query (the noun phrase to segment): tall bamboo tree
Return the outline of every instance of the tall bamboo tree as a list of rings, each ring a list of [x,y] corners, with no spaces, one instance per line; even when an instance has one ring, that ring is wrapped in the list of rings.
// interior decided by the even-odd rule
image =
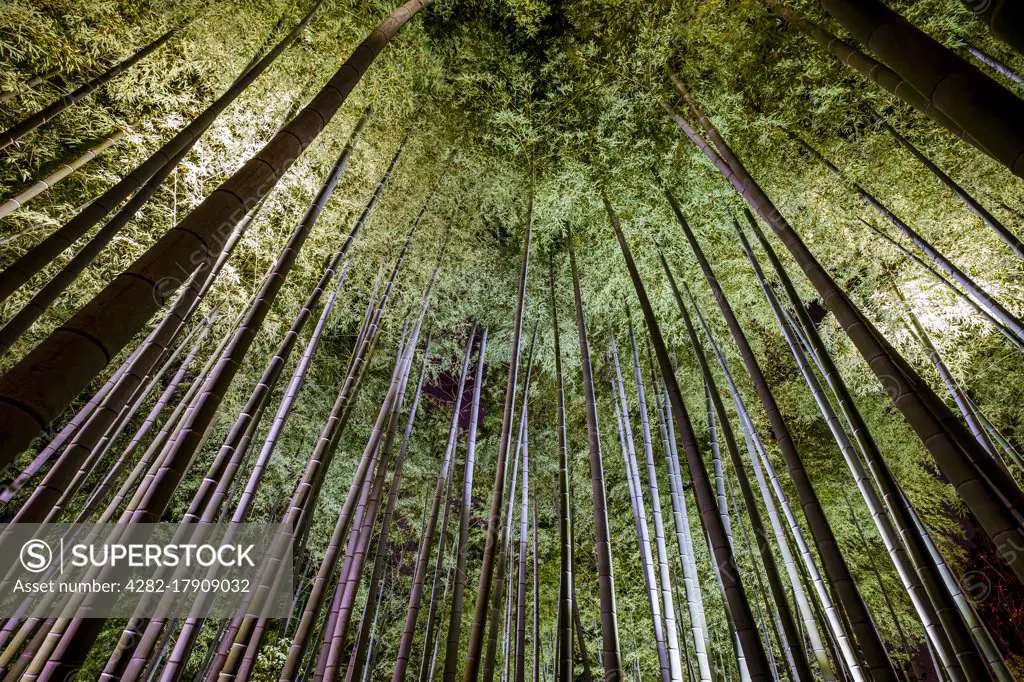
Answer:
[[[661,388],[655,392],[662,449],[667,461],[669,473],[670,497],[673,510],[673,522],[686,600],[690,631],[692,636],[697,667],[697,678],[702,682],[713,680],[713,672],[709,655],[710,641],[701,588],[694,555],[687,505],[684,495],[684,483],[676,444],[675,431],[672,419],[669,415],[670,410],[667,384],[662,380],[655,366],[655,356],[648,337],[648,359],[651,364],[650,371],[653,383]]]
[[[515,573],[510,548],[513,536],[514,505],[522,453],[526,432],[526,425],[532,379],[537,327],[535,323],[528,351],[516,444],[514,455],[509,463],[512,471],[512,480],[504,510],[505,520],[499,540],[498,563],[495,581],[496,587],[491,597],[489,618],[492,625],[488,632],[487,646],[483,663],[484,678],[488,680],[493,678],[497,662],[497,646],[500,627],[499,623],[503,600],[506,604],[502,642],[504,661],[504,681],[508,681],[510,672],[512,637],[512,594],[511,587]]]
[[[922,347],[954,402],[964,421],[980,445],[994,458],[1000,458],[996,450],[972,405],[966,392],[959,384],[946,364],[898,285],[894,285],[893,290],[903,307],[912,334]]]
[[[602,660],[606,682],[622,682],[625,674],[621,660],[611,549],[611,540],[609,531],[604,469],[601,450],[595,391],[587,331],[574,245],[570,234],[569,241],[569,256],[580,350],[592,491],[593,511],[596,537],[595,542],[603,651]]]
[[[453,413],[448,442],[440,466],[432,504],[426,526],[422,533],[422,550],[415,566],[409,603],[396,658],[395,666],[391,677],[393,682],[404,682],[408,665],[411,657],[416,625],[421,605],[430,552],[436,531],[439,511],[447,484],[454,465],[458,427],[464,388],[469,369],[472,349],[476,334],[475,324],[468,339],[453,409]],[[440,545],[446,541],[442,535]]]
[[[570,507],[568,449],[565,419],[565,401],[561,357],[560,334],[558,318],[553,258],[549,264],[549,284],[555,368],[557,411],[556,417],[558,460],[558,510],[560,561],[560,583],[557,606],[558,649],[556,653],[556,681],[568,682],[574,680],[573,671],[574,654],[572,620],[573,590],[572,543],[573,537],[569,516]]]
[[[633,513],[640,552],[641,565],[648,596],[648,605],[653,621],[655,641],[662,681],[669,682],[675,673],[669,661],[666,627],[663,619],[658,580],[656,576],[651,548],[650,533],[632,430],[616,345],[613,338],[611,342],[611,363],[615,372],[611,379],[611,387],[614,400],[619,439],[623,456],[631,506]]]
[[[526,654],[526,620],[527,578],[529,506],[530,483],[529,476],[530,469],[529,450],[529,410],[525,399],[523,407],[524,413],[522,444],[522,476],[520,513],[517,592],[515,602],[514,675],[513,682],[525,682]]]
[[[868,319],[824,269],[694,101],[691,105],[699,111],[706,131],[714,143],[714,148],[697,133],[681,115],[668,108],[673,118],[759,216],[767,223],[793,255],[796,261],[892,399],[934,458],[936,463],[980,522],[1018,578],[1024,580],[1024,557],[1011,549],[1024,539],[1024,531],[1014,510],[1024,509],[1024,496],[1013,480],[984,453],[967,429],[961,426],[944,404],[909,364],[897,353]]]
[[[956,136],[984,151],[977,141],[965,133],[964,129],[939,110],[931,106],[926,96],[917,90],[901,76],[884,64],[864,53],[811,20],[784,4],[784,0],[767,0],[769,4],[788,22],[802,31],[822,48],[843,64],[857,71],[864,77],[898,98],[911,105],[921,113],[927,116]],[[670,77],[674,83],[681,83],[674,72],[670,72]]]
[[[248,65],[225,92],[189,124],[114,185],[92,200],[65,224],[29,250],[0,274],[0,300],[4,300],[96,225],[120,204],[131,196],[131,201],[120,209],[114,218],[94,235],[78,257],[55,278],[53,286],[66,287],[82,270],[95,255],[135,214],[198,141],[201,136],[227,107],[273,63],[281,53],[299,37],[324,3],[317,1],[295,27],[272,49],[254,64]]]
[[[943,171],[905,137],[899,133],[877,112],[873,112],[874,119],[941,182],[955,194],[968,208],[975,215],[1001,239],[1019,258],[1024,259],[1024,243],[994,216],[976,199],[964,188]]]
[[[746,657],[749,674],[753,680],[770,680],[770,669],[731,549],[725,537],[725,531],[707,475],[703,459],[697,447],[696,440],[659,326],[617,216],[607,198],[601,195],[640,305],[666,387],[670,411],[683,443],[695,496],[711,550],[715,553],[726,601]]]
[[[7,216],[25,205],[30,201],[49,190],[61,180],[67,177],[119,142],[124,136],[124,131],[118,129],[99,143],[82,154],[61,164],[54,170],[43,178],[35,182],[0,205],[0,218]]]
[[[968,44],[966,48],[969,53],[979,61],[994,69],[1007,78],[1018,84],[1024,84],[1024,79],[1003,62],[993,57],[989,54],[972,45]]]
[[[173,284],[182,272],[190,273],[201,264],[215,259],[233,226],[261,200],[330,121],[364,73],[395,33],[432,0],[408,0],[375,29],[305,108],[282,128],[269,143],[182,221],[162,237],[128,268],[0,379],[0,396],[6,398],[0,407],[0,427],[7,436],[0,447],[0,465],[6,465],[34,439],[133,336],[180,285]]]
[[[1019,350],[1024,351],[1024,341],[1002,323],[989,311],[977,303],[974,299],[959,288],[935,267],[921,258],[918,254],[913,252],[894,238],[871,223],[858,216],[859,221],[870,229],[875,234],[897,249],[900,253],[915,263],[931,277],[961,301],[971,308],[975,313],[997,331],[1012,345]]]
[[[842,679],[850,679],[844,664],[854,660],[853,648],[850,644],[846,626],[819,572],[795,515],[777,476],[734,380],[725,358],[692,294],[684,283],[691,306],[725,379],[737,413],[752,469],[773,529],[777,545],[784,562],[805,632],[825,679],[835,679],[833,667],[826,655],[824,647],[829,638],[839,644],[831,649],[836,652],[837,669]],[[782,511],[802,562],[797,564],[793,558],[786,532],[779,517],[778,508]],[[821,617],[821,608],[808,595],[815,592],[818,596],[826,617]],[[825,623],[824,640],[817,626],[817,622]],[[813,590],[804,589],[805,582],[813,584]],[[777,507],[772,496],[773,491],[778,501]],[[803,580],[805,572],[809,579]]]
[[[913,88],[927,97],[929,104],[950,118],[994,158],[1016,175],[1024,175],[1024,102],[880,1],[822,0],[820,5],[885,64],[908,81]]]
[[[383,597],[382,581],[390,529],[399,495],[403,468],[409,450],[410,440],[426,374],[429,345],[429,338],[424,353],[424,358],[416,391],[413,399],[398,455],[385,509],[381,520],[376,551],[367,592],[367,598],[369,602]],[[346,681],[362,678],[363,671],[367,669],[369,650],[372,639],[372,622],[369,629],[365,628],[368,621],[364,617],[364,622],[360,628],[351,655],[350,673],[346,674]]]
[[[528,270],[533,215],[532,183],[527,201],[527,215],[518,293],[513,322],[510,363],[496,463],[495,479],[489,512],[486,539],[482,558],[477,598],[470,633],[463,676],[463,682],[476,682],[480,668],[488,616],[489,601],[498,541],[499,527],[502,521],[502,506],[504,495],[506,461],[511,439],[513,404],[517,383],[518,365]]]
[[[627,308],[626,314],[637,394],[642,438],[647,474],[647,482],[651,500],[653,521],[655,528],[655,543],[657,554],[663,611],[665,615],[665,626],[670,667],[673,679],[682,680],[683,673],[679,649],[676,609],[673,597],[670,564],[665,537],[665,527],[661,505],[661,497],[656,472],[646,395],[637,346],[630,313]]]
[[[229,345],[232,355],[207,378],[202,394],[205,407],[196,409],[193,413],[197,416],[183,427],[183,434],[188,434],[173,444],[174,450],[161,455],[167,463],[157,474],[153,484],[158,496],[154,502],[156,506],[165,506],[184,471],[182,465],[195,451],[195,438],[208,426],[224,392],[230,384],[242,357],[246,353],[325,206],[346,167],[366,123],[364,116],[358,123],[334,166],[311,204],[295,228],[235,336],[234,342]],[[263,378],[269,385],[259,383],[218,457],[218,464],[226,464],[237,448],[251,422],[258,422],[257,410],[261,416],[269,394],[297,337],[309,314],[307,309],[297,320],[298,328],[288,335],[280,349],[281,359],[269,365]],[[355,231],[349,235],[324,276],[329,279],[359,231],[358,223]],[[59,464],[71,474],[75,463],[71,453],[65,453]],[[325,285],[321,281],[311,295],[311,302],[315,305]],[[213,474],[207,477],[206,487],[214,486],[219,478],[219,471],[216,467]],[[50,503],[47,495],[38,495],[32,502],[38,505]],[[53,483],[37,490],[52,494]],[[57,480],[51,469],[50,479]]]

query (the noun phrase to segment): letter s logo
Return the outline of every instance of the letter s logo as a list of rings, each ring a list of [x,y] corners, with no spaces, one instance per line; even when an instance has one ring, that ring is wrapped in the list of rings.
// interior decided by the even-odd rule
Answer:
[[[33,573],[37,573],[41,572],[50,566],[52,562],[52,552],[49,546],[45,541],[39,540],[31,540],[22,547],[20,554],[20,560],[25,569]]]

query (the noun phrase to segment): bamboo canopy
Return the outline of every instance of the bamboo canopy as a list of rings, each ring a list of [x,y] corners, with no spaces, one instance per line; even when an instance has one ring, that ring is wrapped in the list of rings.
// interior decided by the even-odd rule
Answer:
[[[1010,1],[738,0],[729,3],[562,0],[327,2],[11,0],[0,36],[0,411],[0,557],[20,558],[22,524],[102,522],[111,541],[158,522],[179,539],[211,525],[267,524],[270,549],[258,558],[233,618],[205,612],[219,597],[153,594],[114,615],[87,593],[10,593],[0,614],[0,676],[4,680],[402,682],[726,682],[1011,681],[1024,678],[1024,96],[1019,12]],[[64,544],[100,538],[64,524],[55,529]],[[110,579],[110,567],[94,566],[89,579]]]

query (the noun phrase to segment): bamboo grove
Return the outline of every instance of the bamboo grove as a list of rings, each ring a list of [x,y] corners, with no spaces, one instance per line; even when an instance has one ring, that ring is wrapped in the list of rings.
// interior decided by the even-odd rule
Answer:
[[[11,529],[26,523],[109,523],[113,529],[166,521],[182,536],[200,524],[276,523],[270,543],[288,558],[258,562],[240,616],[94,618],[83,595],[63,617],[33,617],[29,595],[0,625],[2,680],[538,681],[1024,680],[1024,78],[1020,11],[1009,2],[866,0],[408,0],[405,4],[330,0],[149,3],[15,0],[5,5],[0,48],[0,511],[2,554],[18,554]],[[284,589],[287,615],[266,616],[273,592]]]

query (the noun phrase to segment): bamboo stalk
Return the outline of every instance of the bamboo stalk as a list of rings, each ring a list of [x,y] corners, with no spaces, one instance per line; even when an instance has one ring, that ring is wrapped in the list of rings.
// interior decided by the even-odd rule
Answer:
[[[189,23],[191,19],[167,31],[126,58],[85,83],[72,92],[62,96],[55,101],[9,128],[0,134],[0,150],[7,148],[40,126],[49,121],[134,65],[165,44]]]
[[[408,451],[411,436],[422,392],[422,388],[426,373],[430,341],[428,336],[416,391],[409,414],[395,466],[387,502],[381,522],[376,551],[366,598],[371,601],[376,597],[379,601],[383,593],[382,586],[385,551],[388,546],[388,537],[400,489],[402,472]],[[346,682],[361,678],[367,667],[370,645],[372,641],[372,625],[370,632],[361,626],[353,651],[353,662],[346,677]]]
[[[529,259],[533,200],[531,175],[531,190],[528,198],[526,230],[524,237],[523,254],[520,272],[519,290],[514,317],[509,374],[506,389],[494,484],[488,518],[488,523],[476,601],[467,650],[462,682],[476,682],[479,674],[488,616],[488,604],[495,565],[495,557],[498,541],[498,532],[502,519],[502,503],[504,495],[506,462],[511,436],[514,397],[516,388],[524,303]]]
[[[1014,481],[992,462],[965,428],[960,425],[949,410],[909,364],[893,349],[865,315],[839,287],[814,256],[715,129],[708,121],[704,126],[722,157],[671,107],[664,104],[676,122],[740,194],[781,239],[878,379],[886,389],[896,408],[901,411],[931,454],[937,466],[949,479],[968,506],[982,522],[983,527],[1019,578],[1024,578],[1024,556],[1009,549],[1018,544],[1023,532],[1017,511],[1024,507],[1024,495]]]
[[[557,611],[558,646],[556,650],[556,681],[569,682],[575,679],[573,673],[573,641],[572,616],[574,599],[572,555],[573,536],[569,515],[571,505],[569,483],[568,446],[566,435],[565,402],[561,357],[560,333],[558,320],[553,258],[549,263],[549,285],[555,365],[557,409],[556,419],[558,458],[558,495],[557,499],[559,531],[560,578]],[[447,679],[443,682],[453,682]]]
[[[274,187],[279,179],[333,117],[360,78],[396,32],[431,0],[411,0],[393,12],[358,48],[307,107],[280,130],[267,145],[175,227],[158,240],[126,270],[0,379],[0,394],[10,402],[0,403],[0,425],[7,436],[0,445],[0,466],[8,463],[18,454],[129,341],[179,285],[172,278],[191,271],[220,251],[228,232]],[[31,385],[31,395],[24,392]]]
[[[81,155],[61,165],[45,177],[37,181],[0,205],[0,218],[7,216],[25,205],[30,201],[49,190],[57,183],[88,163],[121,140],[124,136],[124,131],[118,130]]]
[[[570,235],[569,250],[576,318],[580,350],[588,444],[595,529],[595,552],[597,563],[603,654],[602,658],[606,682],[622,682],[625,672],[622,665],[615,595],[603,460],[601,450],[595,391],[585,316],[580,289],[580,281],[574,247]]]
[[[472,495],[480,411],[480,400],[483,383],[488,329],[485,325],[481,338],[478,354],[476,375],[474,380],[464,470],[463,489],[460,507],[455,575],[455,580],[452,592],[450,612],[445,651],[445,661],[442,678],[444,682],[455,682],[457,676],[458,656],[461,637],[469,552],[469,528],[472,503]]]
[[[607,198],[601,196],[621,250],[651,338],[666,387],[672,415],[682,439],[698,508],[719,568],[727,604],[745,654],[749,674],[753,680],[770,679],[770,670],[738,571],[732,551],[725,537],[725,531],[696,441],[658,324],[619,221]]]

